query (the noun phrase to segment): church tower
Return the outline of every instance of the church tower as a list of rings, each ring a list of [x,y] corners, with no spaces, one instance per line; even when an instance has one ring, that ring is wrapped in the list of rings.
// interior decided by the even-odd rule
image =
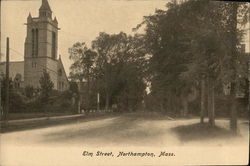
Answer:
[[[32,86],[35,88],[39,88],[40,86],[39,80],[44,70],[46,70],[50,75],[51,80],[54,84],[54,89],[58,89],[58,62],[57,58],[58,36],[58,23],[56,17],[52,20],[52,13],[51,9],[47,0],[42,0],[42,4],[39,10],[39,17],[33,17],[29,13],[27,20],[27,35],[25,40],[24,75],[24,86]]]

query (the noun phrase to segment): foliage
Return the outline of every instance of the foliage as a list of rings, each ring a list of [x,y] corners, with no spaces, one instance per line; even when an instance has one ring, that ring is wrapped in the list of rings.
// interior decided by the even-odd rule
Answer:
[[[193,87],[197,88],[202,78],[207,78],[207,84],[213,88],[206,91],[210,92],[215,88],[219,88],[223,82],[231,82],[236,80],[232,74],[236,75],[234,70],[235,65],[231,63],[236,62],[236,55],[229,52],[232,47],[232,25],[229,15],[231,15],[232,7],[234,3],[228,2],[213,2],[206,0],[202,1],[192,0],[180,2],[174,1],[167,4],[167,10],[156,10],[154,14],[149,16],[145,16],[143,22],[137,26],[137,29],[145,24],[145,37],[147,52],[152,55],[149,65],[151,88],[150,98],[156,99],[154,104],[158,110],[172,111],[178,113],[180,109],[179,101],[185,100]],[[246,14],[249,9],[244,3],[236,3],[239,7],[238,16],[242,20],[239,24],[244,25],[247,19]],[[242,29],[237,29],[237,40],[233,45],[238,45],[242,38]],[[151,102],[154,100],[147,100]]]
[[[1,80],[1,103],[4,104],[5,100],[6,95],[5,97],[6,89],[6,79],[5,76],[3,80]],[[10,91],[13,90],[13,82],[10,78],[9,80],[9,87]]]
[[[47,102],[48,99],[52,92],[54,85],[50,78],[50,76],[48,72],[47,71],[43,71],[43,75],[41,77],[39,81],[41,88],[41,97],[43,101]]]
[[[70,77],[74,80],[84,81],[82,80],[84,79],[89,79],[89,78],[92,74],[94,60],[96,56],[96,52],[92,50],[87,48],[86,44],[84,43],[77,42],[70,48],[69,49],[69,54],[70,54],[69,58],[74,61],[70,68]]]
[[[76,82],[71,82],[73,81],[69,82],[70,85],[69,90],[73,93],[78,94],[79,93],[78,86]]]
[[[119,34],[109,34],[102,32],[92,43],[92,47],[97,51],[98,55],[96,63],[97,68],[96,69],[97,77],[100,81],[104,83],[105,103],[106,108],[113,104],[117,104],[121,106],[124,110],[132,108],[130,107],[135,107],[142,101],[142,97],[144,93],[145,89],[145,81],[144,81],[146,65],[145,54],[146,56],[145,48],[143,45],[143,37],[139,35],[129,36],[121,31]],[[132,100],[135,103],[131,103]]]
[[[32,86],[26,86],[25,89],[25,94],[28,98],[32,98],[33,97],[34,89]]]
[[[96,106],[96,97],[98,92],[100,95],[100,104],[107,109],[114,104],[121,105],[119,106],[125,105],[124,110],[129,107],[135,107],[142,101],[145,89],[145,74],[146,70],[145,49],[143,42],[144,38],[140,35],[130,36],[122,32],[118,34],[109,34],[101,32],[92,43],[92,49],[88,49],[85,43],[75,43],[71,49],[70,47],[70,57],[74,62],[71,68],[71,78],[79,78],[87,80],[87,83],[84,89],[87,95],[86,96],[85,101],[89,101],[85,107],[91,107]]]

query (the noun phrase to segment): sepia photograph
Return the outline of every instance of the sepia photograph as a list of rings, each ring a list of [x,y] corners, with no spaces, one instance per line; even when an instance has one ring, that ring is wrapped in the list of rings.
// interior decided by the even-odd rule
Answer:
[[[0,166],[131,166],[200,165],[249,165],[250,67],[250,3],[242,1],[198,0],[0,0]]]

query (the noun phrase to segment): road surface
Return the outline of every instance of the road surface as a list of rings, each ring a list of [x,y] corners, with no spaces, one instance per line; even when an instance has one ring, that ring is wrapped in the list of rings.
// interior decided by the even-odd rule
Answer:
[[[1,141],[6,145],[10,144],[23,145],[33,145],[31,144],[40,145],[71,145],[101,146],[109,146],[126,145],[144,146],[146,145],[151,146],[196,145],[227,145],[230,141],[230,145],[235,144],[235,145],[240,144],[247,143],[248,139],[248,125],[247,121],[239,121],[240,136],[230,138],[227,134],[224,138],[222,134],[215,138],[204,138],[197,133],[196,133],[200,138],[195,139],[189,138],[189,136],[183,135],[183,137],[187,137],[187,141],[185,138],[180,138],[181,136],[175,128],[179,126],[197,124],[200,119],[178,120],[171,120],[166,116],[154,114],[131,113],[129,114],[125,114],[97,119],[89,120],[76,120],[76,123],[63,124],[56,126],[52,126],[44,128],[22,131],[6,133],[2,134]],[[229,120],[217,120],[216,124],[226,130],[229,123]]]
[[[169,163],[176,164],[192,164],[200,165],[204,162],[207,164],[237,164],[246,162],[248,155],[248,121],[244,120],[239,120],[239,135],[235,136],[230,133],[228,129],[229,121],[225,119],[216,120],[217,128],[211,130],[207,128],[200,128],[198,118],[172,120],[165,116],[157,114],[139,113],[126,113],[128,114],[115,115],[110,117],[106,117],[78,120],[74,122],[52,126],[6,133],[1,134],[1,153],[0,160],[7,165],[17,165],[34,166],[33,160],[27,160],[27,158],[34,158],[41,165],[53,165],[57,162],[57,165],[80,165],[91,160],[92,166],[101,162],[111,161],[119,163],[124,162],[128,163],[137,160],[137,158],[132,159],[124,158],[123,160],[114,158],[100,158],[97,160],[92,160],[81,155],[83,150],[91,151],[95,151],[100,149],[110,151],[114,153],[119,153],[120,149],[129,151],[134,148],[137,151],[154,151],[158,153],[163,150],[169,150],[176,153],[176,160],[168,160]],[[164,163],[166,159],[154,160],[146,158],[142,160],[138,158],[138,163],[141,164],[150,164],[155,165],[154,163],[160,162]],[[206,157],[201,157],[197,158],[198,154]],[[184,161],[182,157],[187,157]]]

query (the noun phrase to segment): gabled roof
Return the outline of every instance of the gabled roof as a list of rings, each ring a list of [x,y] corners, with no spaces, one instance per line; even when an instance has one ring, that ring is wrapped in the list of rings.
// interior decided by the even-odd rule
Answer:
[[[58,64],[57,66],[58,70],[61,69],[64,76],[67,82],[69,81],[66,73],[65,70],[64,66],[61,59],[61,55],[59,55]]]
[[[42,4],[40,8],[38,9],[41,10],[47,10],[51,12],[51,9],[47,0],[42,0]]]

